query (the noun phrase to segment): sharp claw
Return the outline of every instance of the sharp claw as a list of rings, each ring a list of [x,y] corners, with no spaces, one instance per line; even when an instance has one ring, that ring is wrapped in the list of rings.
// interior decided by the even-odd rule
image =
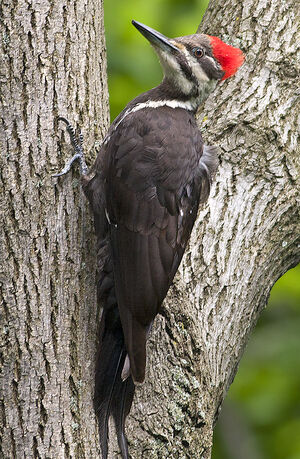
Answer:
[[[70,170],[72,165],[74,161],[78,159],[80,163],[80,170],[81,174],[87,174],[87,166],[84,159],[83,144],[83,136],[81,132],[80,132],[77,140],[76,134],[74,129],[70,122],[66,118],[62,117],[58,117],[58,121],[62,121],[66,124],[66,128],[68,133],[70,137],[71,143],[75,151],[75,155],[70,159],[62,170],[58,173],[51,176],[54,177],[58,177],[66,174]]]
[[[81,160],[81,157],[77,152],[67,163],[63,169],[62,168],[61,172],[54,174],[52,174],[52,177],[58,177],[66,174],[70,170],[72,165],[74,161],[78,159]]]

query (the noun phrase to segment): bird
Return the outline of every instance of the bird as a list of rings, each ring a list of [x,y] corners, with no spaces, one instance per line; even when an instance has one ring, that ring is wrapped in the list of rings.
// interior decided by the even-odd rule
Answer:
[[[146,343],[156,316],[171,285],[185,251],[197,214],[199,205],[207,201],[218,164],[218,147],[204,144],[195,116],[199,107],[220,82],[234,75],[244,61],[244,54],[240,49],[227,44],[217,37],[199,33],[175,38],[169,38],[148,26],[134,20],[132,24],[151,44],[159,58],[164,74],[162,82],[156,87],[138,96],[130,102],[112,123],[98,153],[95,163],[88,171],[84,159],[82,134],[76,137],[74,129],[66,118],[59,118],[66,123],[75,152],[74,156],[58,176],[65,174],[75,159],[80,159],[83,189],[92,209],[97,240],[97,298],[103,308],[99,329],[99,347],[96,364],[94,406],[98,420],[102,459],[108,458],[109,417],[114,419],[122,459],[129,459],[128,444],[125,432],[125,422],[132,405],[136,385],[144,382],[146,367]]]

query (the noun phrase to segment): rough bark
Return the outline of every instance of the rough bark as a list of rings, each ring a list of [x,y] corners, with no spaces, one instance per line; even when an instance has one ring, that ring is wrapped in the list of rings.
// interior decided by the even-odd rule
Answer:
[[[246,62],[235,77],[221,84],[199,113],[199,124],[206,142],[220,146],[220,169],[208,204],[202,208],[179,273],[165,303],[163,312],[154,325],[148,348],[148,373],[145,385],[137,391],[137,399],[128,430],[133,458],[209,458],[211,453],[213,429],[221,404],[234,377],[246,343],[260,313],[266,304],[271,288],[276,280],[299,261],[299,195],[299,148],[297,144],[299,113],[299,91],[297,85],[299,74],[299,18],[297,2],[293,0],[247,0],[243,2],[225,0],[211,0],[199,31],[219,36],[225,41],[242,48],[246,54]]]
[[[1,236],[1,290],[3,309],[1,336],[2,342],[1,411],[3,431],[0,455],[6,458],[52,457],[93,458],[100,457],[95,420],[92,404],[97,313],[95,302],[93,240],[88,207],[78,186],[78,173],[74,172],[62,180],[49,177],[62,166],[69,153],[57,125],[56,115],[74,117],[84,129],[86,150],[93,150],[95,138],[100,139],[107,128],[107,97],[102,8],[100,0],[32,3],[15,0],[14,5],[2,2],[2,50],[1,79],[3,83],[1,121],[2,158],[1,169],[2,194],[0,204],[4,220]],[[299,187],[297,180],[296,121],[296,57],[300,41],[297,37],[297,4],[291,0],[248,0],[244,2],[212,0],[200,29],[242,47],[248,60],[236,77],[220,85],[201,111],[200,123],[206,142],[220,145],[220,169],[208,204],[202,208],[180,271],[165,303],[162,315],[155,321],[148,347],[148,371],[145,385],[139,387],[127,430],[132,458],[210,458],[213,426],[223,399],[234,376],[248,337],[275,281],[299,260],[297,233],[299,229],[296,198]],[[110,458],[117,457],[116,446],[112,443]]]
[[[79,186],[79,174],[76,170],[63,180],[50,177],[61,168],[70,154],[69,143],[62,143],[63,132],[57,121],[57,115],[68,117],[82,125],[86,146],[92,151],[96,137],[99,141],[107,128],[108,116],[103,11],[101,0],[75,1],[54,0],[41,2],[17,0],[11,3],[4,0],[1,4],[1,145],[1,264],[0,272],[1,318],[1,423],[0,458],[85,458],[99,457],[96,426],[92,403],[96,338],[95,266],[93,233],[89,210]]]

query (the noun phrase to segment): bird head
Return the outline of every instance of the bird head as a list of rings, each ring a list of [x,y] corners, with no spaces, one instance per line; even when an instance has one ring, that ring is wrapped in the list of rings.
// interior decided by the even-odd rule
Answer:
[[[220,80],[224,80],[235,74],[244,61],[244,55],[241,50],[225,43],[217,37],[197,33],[195,34],[171,39],[151,28],[145,25],[133,20],[132,23],[151,44],[155,50],[160,60],[164,72],[165,80],[179,92],[189,98],[198,99],[198,104],[205,100],[209,94]]]

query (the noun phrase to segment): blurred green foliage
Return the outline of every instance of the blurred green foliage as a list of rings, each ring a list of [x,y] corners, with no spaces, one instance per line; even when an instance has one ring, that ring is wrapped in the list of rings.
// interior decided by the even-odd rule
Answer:
[[[213,459],[243,459],[248,457],[245,449],[252,437],[252,459],[300,459],[300,306],[300,265],[287,272],[273,287],[268,304],[252,334],[239,368],[237,375],[230,389],[222,410],[215,437],[215,447]],[[232,424],[233,428],[243,425],[243,441],[239,443],[236,455],[232,454],[231,446],[224,436],[224,425],[228,417],[228,411],[232,412],[233,406],[235,420]]]
[[[271,293],[270,300],[255,329],[242,359],[238,373],[230,389],[222,411],[216,432],[213,459],[300,459],[300,282],[300,266],[291,270],[276,283]],[[194,33],[208,4],[208,0],[153,0],[149,2],[142,2],[134,0],[104,0],[105,21],[108,57],[108,69],[111,115],[112,121],[131,99],[159,83],[163,76],[156,56],[148,43],[131,24],[132,19],[142,22],[171,37]]]
[[[253,332],[243,357],[236,377],[230,389],[222,410],[215,437],[215,447],[213,459],[244,459],[248,458],[257,459],[300,459],[300,317],[300,265],[289,271],[280,279],[276,283],[271,292],[269,303]],[[231,427],[239,430],[243,426],[237,448],[236,455],[232,452],[232,445],[228,445],[228,439],[224,434],[229,414],[234,411]],[[247,456],[247,450],[248,446],[251,439],[251,456]]]

